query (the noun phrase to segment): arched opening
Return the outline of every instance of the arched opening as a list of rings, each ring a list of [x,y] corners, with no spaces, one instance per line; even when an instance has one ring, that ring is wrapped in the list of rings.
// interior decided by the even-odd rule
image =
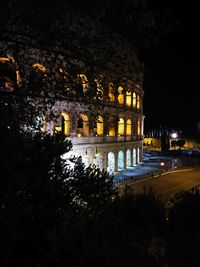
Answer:
[[[119,151],[118,154],[118,171],[120,171],[124,169],[124,152],[123,151]]]
[[[108,155],[108,161],[107,172],[111,174],[115,172],[115,156],[113,152],[109,152]]]
[[[138,93],[137,98],[137,110],[139,111],[141,106],[140,103],[140,95]]]
[[[98,116],[97,121],[97,135],[99,136],[103,136],[104,132],[104,131],[103,117],[102,116]]]
[[[131,125],[132,127],[131,120],[129,119],[127,119],[126,126],[126,134],[127,136],[131,136]]]
[[[114,101],[115,103],[115,99],[114,88],[113,83],[109,83],[108,86],[109,92],[108,97],[109,95],[109,101],[113,103]]]
[[[137,93],[133,92],[133,107],[135,110],[136,106],[136,94]]]
[[[89,85],[88,80],[86,76],[87,75],[82,74],[78,74],[78,81],[80,84],[82,88],[82,92],[85,93],[87,93],[89,88]]]
[[[124,127],[125,129],[124,119],[122,118],[120,118],[118,122],[118,135],[123,136],[124,134],[124,129],[125,131]]]
[[[95,79],[96,87],[97,91],[96,89],[96,95],[97,99],[102,100],[103,98],[103,88],[98,79]]]
[[[129,148],[126,152],[126,167],[130,167],[131,165],[131,152]]]
[[[133,148],[133,158],[132,156],[133,161],[133,165],[134,167],[137,163],[136,152],[136,148]]]
[[[80,114],[79,116],[77,130],[77,136],[80,137],[82,136],[87,137],[89,136],[89,121],[87,116],[83,114]]]
[[[83,155],[85,156],[82,156],[82,162],[87,168],[89,165],[89,157],[87,155]]]
[[[131,91],[126,91],[126,105],[129,107],[131,107]]]
[[[114,137],[115,135],[115,121],[113,117],[111,117],[109,118],[108,127],[108,134],[110,137]]]
[[[39,63],[36,63],[32,65],[32,69],[30,74],[29,83],[29,87],[32,92],[33,93],[35,93],[42,90],[39,89],[42,89],[44,84],[45,75],[46,71],[46,69],[43,65]]]
[[[64,135],[64,127],[65,129],[64,124],[64,118],[62,115],[60,116],[55,120],[54,125],[55,132],[62,132]]]
[[[102,170],[103,168],[103,158],[102,154],[99,154],[99,153],[95,155],[96,159],[95,161],[95,165],[100,169]]]
[[[118,103],[120,104],[124,104],[124,92],[123,87],[119,86],[118,89]]]
[[[12,91],[16,88],[17,88],[20,82],[20,79],[19,72],[15,63],[14,59],[7,57],[0,57],[0,90],[8,91]]]
[[[56,120],[54,124],[55,131],[57,132],[61,132],[67,136],[71,135],[70,134],[70,118],[68,114],[63,112],[62,111],[61,116],[59,116]]]

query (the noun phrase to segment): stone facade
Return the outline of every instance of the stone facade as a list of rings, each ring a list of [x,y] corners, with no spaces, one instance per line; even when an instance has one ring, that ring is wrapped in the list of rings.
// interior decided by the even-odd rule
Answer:
[[[142,104],[143,96],[143,92],[142,88],[131,83],[132,87],[127,98],[126,91],[123,91],[123,101],[120,102],[120,98],[119,94],[116,94],[113,99],[111,97],[98,106],[92,104],[88,105],[79,101],[58,101],[54,107],[61,116],[57,122],[53,122],[47,123],[46,128],[52,135],[55,130],[64,132],[73,145],[72,153],[67,153],[69,157],[70,155],[81,156],[83,161],[86,165],[95,164],[100,168],[106,170],[110,173],[114,173],[136,165],[142,163],[143,153],[143,120],[144,120]]]
[[[63,81],[64,89],[58,101],[57,99],[52,109],[58,114],[58,118],[53,121],[47,119],[48,115],[44,114],[43,130],[53,134],[56,132],[62,131],[73,144],[73,149],[71,153],[77,156],[81,156],[86,165],[95,164],[100,168],[108,171],[112,173],[126,169],[128,167],[136,165],[142,162],[143,154],[143,95],[142,82],[133,82],[123,78],[121,84],[115,85],[111,83],[104,82],[103,85],[96,79],[89,81],[85,74],[76,74],[73,76],[75,92],[72,87],[65,86],[68,84],[68,77],[64,75]],[[20,72],[13,58],[5,57],[0,57],[0,68],[2,75],[0,78],[1,85],[0,90],[9,91],[11,92],[23,86],[21,85]],[[38,85],[43,86],[47,76],[47,68],[40,63],[34,63],[30,69],[28,77],[33,79],[28,81],[29,87],[28,89],[32,89],[32,93],[39,90]],[[59,75],[63,74],[63,69],[60,68],[57,74],[55,82],[56,86],[60,85]]]

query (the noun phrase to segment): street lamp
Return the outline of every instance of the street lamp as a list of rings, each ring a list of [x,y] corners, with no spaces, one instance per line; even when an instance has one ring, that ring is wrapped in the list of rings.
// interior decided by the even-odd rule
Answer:
[[[160,176],[164,168],[165,164],[165,162],[161,161],[160,164]]]
[[[171,135],[171,136],[173,140],[172,139],[171,144],[174,148],[174,151],[176,146],[177,141],[174,139],[177,139],[178,135],[176,132],[173,132]]]
[[[176,139],[178,135],[177,134],[176,132],[173,132],[171,135],[172,138],[175,139]]]

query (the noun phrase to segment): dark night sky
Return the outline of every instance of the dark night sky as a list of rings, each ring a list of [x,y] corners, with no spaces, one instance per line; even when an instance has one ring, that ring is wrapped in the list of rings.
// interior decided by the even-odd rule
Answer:
[[[198,10],[197,5],[192,4],[192,0],[187,2],[181,1],[176,3],[176,6],[173,6],[173,11],[179,20],[179,25],[167,36],[161,39],[153,49],[149,52],[146,64],[146,72],[144,82],[144,92],[145,90],[144,106],[145,120],[146,128],[152,128],[160,125],[180,129],[192,130],[195,131],[197,120],[200,120],[199,105],[199,89],[200,91],[199,82],[200,43],[198,40],[200,32],[198,22]]]

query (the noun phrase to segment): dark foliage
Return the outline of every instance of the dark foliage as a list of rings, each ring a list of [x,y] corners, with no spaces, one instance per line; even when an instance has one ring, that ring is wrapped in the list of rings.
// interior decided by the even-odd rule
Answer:
[[[200,194],[198,190],[194,190],[193,192],[183,192],[178,194],[174,196],[168,204],[169,205],[168,226],[168,238],[167,247],[169,262],[170,266],[175,267],[184,267],[188,266],[195,267],[199,266],[200,240]]]

